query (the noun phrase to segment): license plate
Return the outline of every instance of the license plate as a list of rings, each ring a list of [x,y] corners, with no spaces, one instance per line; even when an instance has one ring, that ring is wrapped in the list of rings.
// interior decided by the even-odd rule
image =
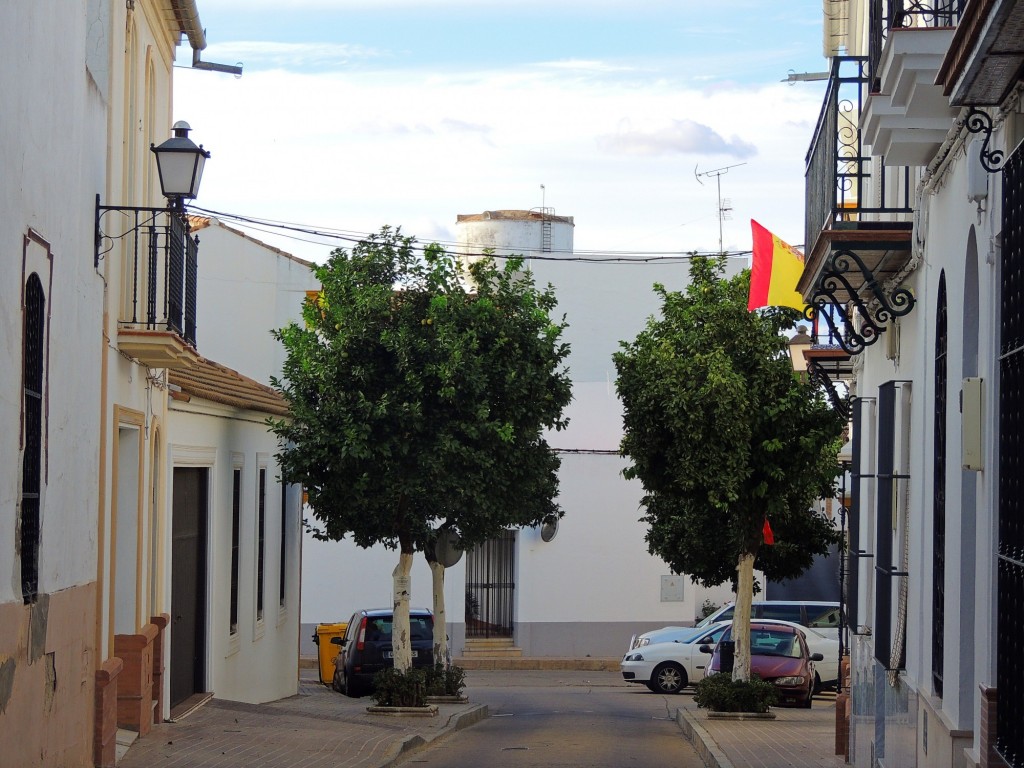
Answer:
[[[389,659],[393,659],[393,651],[384,651],[383,654],[384,658]],[[414,659],[418,657],[418,651],[414,649],[411,653],[411,657]]]

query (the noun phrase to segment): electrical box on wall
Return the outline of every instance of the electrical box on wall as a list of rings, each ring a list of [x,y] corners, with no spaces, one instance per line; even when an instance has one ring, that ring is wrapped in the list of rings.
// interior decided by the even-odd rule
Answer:
[[[962,449],[962,469],[979,471],[984,469],[984,455],[982,422],[983,424],[984,394],[983,379],[979,377],[970,377],[963,379],[961,393],[961,427]]]

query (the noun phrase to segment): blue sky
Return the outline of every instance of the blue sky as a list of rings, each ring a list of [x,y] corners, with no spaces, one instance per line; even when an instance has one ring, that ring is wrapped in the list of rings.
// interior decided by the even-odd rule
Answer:
[[[390,223],[423,240],[453,241],[456,214],[545,205],[574,218],[577,250],[687,251],[718,248],[718,203],[714,178],[697,182],[696,173],[744,162],[720,178],[732,211],[722,227],[726,249],[749,249],[751,217],[791,242],[802,241],[804,155],[820,108],[822,83],[784,84],[788,72],[822,71],[820,0],[617,1],[611,0],[497,3],[490,0],[197,0],[209,44],[203,60],[244,65],[243,76],[175,69],[175,119],[189,120],[195,139],[213,152],[197,205],[210,209],[364,233]],[[322,261],[331,246],[254,231],[254,235],[305,258]],[[190,64],[190,50],[183,44],[178,64]]]

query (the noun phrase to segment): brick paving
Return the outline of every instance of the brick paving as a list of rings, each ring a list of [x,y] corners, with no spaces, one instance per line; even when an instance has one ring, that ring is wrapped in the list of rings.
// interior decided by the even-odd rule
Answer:
[[[439,715],[432,718],[391,718],[367,713],[371,698],[349,699],[320,684],[315,670],[303,668],[298,695],[258,706],[214,699],[178,722],[156,725],[147,736],[135,742],[117,765],[121,768],[387,768],[396,765],[407,752],[488,716],[487,706],[472,703],[439,705]],[[692,742],[708,768],[845,768],[844,758],[833,755],[835,740],[835,701],[832,695],[817,696],[812,709],[773,709],[775,720],[717,720],[696,707],[689,692],[676,697],[666,697],[684,736]],[[591,659],[578,669],[590,671]]]
[[[487,716],[486,707],[472,703],[439,705],[439,715],[429,718],[397,718],[368,714],[366,708],[374,703],[371,698],[350,699],[320,684],[314,671],[304,669],[297,696],[257,706],[213,699],[178,722],[158,725],[145,737],[135,742],[118,764],[118,768],[353,768],[379,768],[392,765],[404,752]]]
[[[843,757],[833,755],[835,744],[836,708],[834,695],[826,694],[815,697],[812,709],[773,708],[775,720],[734,720],[709,718],[706,711],[698,709],[689,695],[679,696],[681,705],[677,719],[683,732],[694,744],[708,768],[841,768],[846,765]]]

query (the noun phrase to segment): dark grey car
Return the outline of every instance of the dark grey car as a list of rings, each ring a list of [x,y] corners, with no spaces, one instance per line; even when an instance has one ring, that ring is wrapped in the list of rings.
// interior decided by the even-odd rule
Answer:
[[[383,669],[393,666],[392,629],[394,612],[390,609],[359,610],[350,618],[344,637],[335,639],[341,646],[335,665],[332,688],[355,698],[372,691],[374,676]],[[413,668],[433,667],[433,616],[428,609],[410,609],[410,625]]]

